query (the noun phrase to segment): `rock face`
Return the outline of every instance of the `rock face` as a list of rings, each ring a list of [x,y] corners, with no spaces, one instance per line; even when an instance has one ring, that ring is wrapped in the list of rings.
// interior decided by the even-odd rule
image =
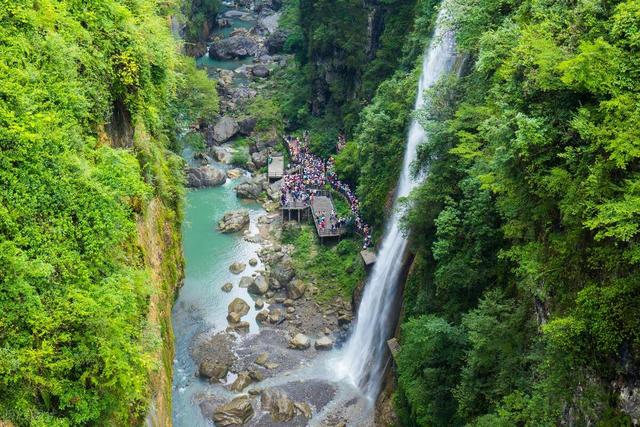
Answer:
[[[223,143],[227,141],[239,132],[239,124],[232,118],[228,116],[223,116],[215,125],[213,129],[213,138],[215,142],[219,143]]]
[[[261,394],[261,409],[270,413],[274,421],[282,422],[291,421],[295,416],[295,409],[294,402],[283,392],[277,389],[266,389]]]
[[[245,58],[249,56],[258,56],[260,48],[255,39],[246,35],[238,34],[212,43],[209,48],[209,55],[211,59],[226,60],[237,58]]]
[[[232,211],[225,214],[218,224],[218,230],[223,233],[230,233],[239,231],[243,229],[248,225],[250,221],[249,212],[245,210],[239,210],[237,211]]]
[[[268,182],[265,175],[260,175],[260,176],[250,179],[242,183],[235,187],[236,197],[244,199],[257,199],[264,190],[268,186]]]
[[[296,279],[287,284],[287,295],[289,299],[295,300],[300,298],[304,295],[306,288],[305,283],[300,280]]]
[[[217,426],[225,426],[242,425],[249,421],[254,416],[254,410],[248,397],[246,396],[239,396],[227,403],[216,408],[213,415],[213,420]]]
[[[318,350],[331,350],[333,347],[333,341],[330,337],[325,336],[316,340],[315,344],[315,348]]]
[[[303,334],[299,333],[298,332],[289,342],[289,347],[294,349],[301,350],[305,350],[309,348],[311,343],[309,337]]]
[[[258,275],[251,284],[248,289],[249,292],[254,294],[261,295],[265,294],[269,288],[268,283],[264,276]]]
[[[212,187],[221,185],[226,182],[226,174],[221,170],[207,165],[196,168],[190,168],[186,170],[187,180],[187,186],[194,188]]]

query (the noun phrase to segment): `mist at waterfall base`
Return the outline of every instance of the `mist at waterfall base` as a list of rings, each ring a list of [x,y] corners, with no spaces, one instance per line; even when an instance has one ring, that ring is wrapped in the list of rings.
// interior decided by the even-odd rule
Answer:
[[[401,173],[396,191],[392,217],[388,221],[376,262],[365,289],[351,336],[345,345],[337,363],[338,375],[352,381],[369,399],[374,400],[379,393],[386,364],[389,358],[386,343],[393,332],[395,308],[399,299],[398,286],[407,249],[407,241],[399,227],[398,199],[407,196],[419,183],[420,179],[412,179],[409,168],[417,155],[417,148],[427,137],[421,125],[414,119],[410,124]],[[424,105],[424,91],[432,86],[442,76],[452,71],[456,59],[454,37],[451,31],[445,29],[446,9],[443,4],[438,16],[433,39],[423,58],[422,68],[414,110],[421,109]]]

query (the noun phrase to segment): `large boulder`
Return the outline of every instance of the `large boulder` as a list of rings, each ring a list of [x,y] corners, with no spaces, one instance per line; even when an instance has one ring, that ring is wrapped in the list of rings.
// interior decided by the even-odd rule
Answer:
[[[214,141],[220,144],[225,142],[237,134],[239,130],[239,126],[237,122],[232,118],[228,116],[224,116],[218,120],[213,129],[213,137]]]
[[[229,267],[230,272],[234,274],[239,274],[244,271],[246,267],[246,263],[236,261],[232,263]]]
[[[251,158],[256,167],[260,168],[267,165],[267,164],[269,157],[269,150],[262,150],[264,151],[254,152],[251,156]]]
[[[254,66],[251,70],[251,74],[255,77],[260,78],[265,78],[269,76],[270,72],[269,68],[263,64],[259,64]]]
[[[213,146],[210,150],[212,155],[216,158],[218,162],[225,164],[230,164],[232,161],[232,150],[228,147],[223,147]]]
[[[301,333],[297,333],[289,342],[289,347],[293,349],[301,350],[305,350],[309,348],[311,344],[311,341],[309,337]]]
[[[239,283],[239,287],[242,288],[249,288],[253,282],[253,278],[249,276],[243,276],[240,281]]]
[[[198,168],[188,168],[186,172],[187,178],[187,186],[194,188],[212,187],[221,185],[226,182],[226,176],[225,172],[217,168],[206,165]]]
[[[287,295],[289,299],[295,300],[301,298],[304,294],[306,290],[306,284],[300,280],[296,279],[287,284],[286,289],[287,287]]]
[[[248,422],[254,416],[254,410],[251,404],[251,402],[248,396],[239,396],[227,403],[216,408],[212,417],[216,426],[225,426],[242,425]]]
[[[243,119],[238,122],[239,128],[239,133],[243,135],[248,136],[253,132],[256,126],[257,122],[256,118],[250,117],[248,117]]]
[[[268,283],[266,279],[263,275],[258,275],[251,284],[248,289],[249,292],[254,294],[261,295],[265,294],[269,289]]]
[[[281,390],[271,388],[262,391],[261,396],[261,409],[270,413],[273,420],[279,422],[285,422],[290,421],[296,416],[294,402]]]
[[[295,276],[295,271],[292,259],[288,256],[285,256],[272,268],[271,275],[281,286],[287,286]]]
[[[320,350],[331,350],[333,347],[333,341],[330,337],[326,336],[323,336],[315,341],[315,349]]]
[[[249,212],[246,210],[238,210],[236,211],[232,211],[225,214],[218,224],[218,230],[223,233],[230,233],[239,231],[243,229],[248,226],[250,221]]]
[[[209,50],[209,55],[211,59],[226,60],[237,58],[245,58],[249,56],[259,56],[260,48],[257,42],[254,38],[244,34],[237,34],[211,43]]]
[[[213,360],[208,358],[203,359],[198,366],[198,372],[199,376],[207,378],[212,382],[216,382],[226,377],[228,372],[229,366],[217,360]]]
[[[250,308],[249,306],[243,299],[239,298],[235,298],[228,306],[228,312],[229,314],[234,313],[239,314],[241,317],[245,315],[249,312]]]
[[[240,184],[235,187],[236,197],[244,199],[257,199],[261,194],[268,186],[268,181],[265,174],[256,177],[248,180]]]
[[[240,392],[249,385],[253,382],[253,381],[249,372],[244,371],[239,373],[235,381],[231,384],[230,389],[236,392]]]
[[[286,31],[280,30],[276,30],[267,38],[265,42],[265,46],[269,54],[273,55],[274,54],[282,52],[284,48],[286,42],[289,35]]]

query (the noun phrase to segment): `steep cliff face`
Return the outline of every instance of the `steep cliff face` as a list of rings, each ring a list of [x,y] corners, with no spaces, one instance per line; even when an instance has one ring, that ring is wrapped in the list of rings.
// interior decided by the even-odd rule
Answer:
[[[334,114],[343,116],[356,115],[364,103],[371,98],[377,84],[395,70],[395,66],[399,59],[398,50],[401,45],[394,34],[403,25],[409,26],[410,21],[399,23],[398,18],[406,14],[415,4],[415,0],[403,0],[382,3],[376,0],[363,1],[344,0],[336,2],[322,2],[307,0],[300,0],[301,26],[303,30],[304,40],[303,65],[307,65],[311,84],[310,108],[313,115]],[[395,50],[395,57],[390,57],[383,52],[384,57],[380,55],[381,49]],[[408,32],[406,26],[402,31],[404,36]],[[386,66],[382,68],[380,62],[385,62]]]
[[[140,425],[152,406],[158,425],[170,425],[171,332],[170,309],[174,290],[181,278],[182,259],[179,232],[183,186],[182,160],[167,148],[174,142],[179,106],[175,96],[177,82],[186,78],[167,24],[167,16],[175,13],[171,4],[160,6],[152,1],[123,2],[115,0],[77,2],[60,0],[55,2],[12,2],[0,12],[0,37],[4,46],[0,59],[0,105],[0,333],[0,419],[22,426],[115,425]]]

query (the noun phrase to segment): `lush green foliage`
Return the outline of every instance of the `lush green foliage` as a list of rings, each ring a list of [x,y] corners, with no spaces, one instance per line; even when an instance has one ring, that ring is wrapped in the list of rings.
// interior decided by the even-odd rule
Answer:
[[[474,64],[462,77],[448,76],[429,92],[427,107],[418,117],[429,132],[429,141],[421,149],[419,166],[429,170],[428,178],[408,201],[405,222],[418,257],[405,291],[406,320],[402,331],[403,347],[398,362],[400,393],[397,399],[406,422],[421,425],[556,425],[560,423],[622,425],[630,423],[619,403],[619,386],[633,384],[640,361],[640,343],[638,339],[638,249],[640,226],[638,124],[640,117],[638,92],[640,5],[638,1],[568,3],[560,0],[528,0],[518,3],[507,0],[452,1],[451,11],[459,47]],[[411,360],[431,360],[439,338],[434,337],[435,324],[463,331],[464,353],[457,366],[448,358],[420,371]],[[438,401],[432,381],[440,375],[456,381],[445,383],[455,408],[432,415]],[[415,346],[423,337],[428,345],[421,349]]]
[[[178,230],[182,192],[182,161],[168,150],[177,126],[185,121],[175,113],[202,110],[202,100],[183,106],[175,104],[175,95],[185,76],[191,85],[196,72],[177,57],[177,46],[167,27],[169,13],[176,13],[173,2],[97,0],[19,0],[2,2],[0,13],[0,261],[0,419],[10,419],[19,425],[50,426],[85,425],[127,425],[139,423],[145,414],[150,397],[150,380],[159,365],[160,334],[170,333],[149,322],[150,299],[169,299],[179,275],[180,263]],[[152,247],[139,231],[160,234],[159,242]],[[169,266],[148,264],[150,257],[173,263]],[[170,246],[173,253],[151,254]]]
[[[305,225],[301,227],[292,226],[283,231],[283,242],[295,245],[295,250],[292,256],[296,270],[298,276],[308,282],[314,283],[318,290],[317,301],[324,303],[329,303],[338,297],[350,300],[354,290],[364,278],[364,268],[359,255],[359,250],[361,243],[359,236],[349,239],[343,239],[338,244],[331,246],[323,245],[319,242],[314,229],[310,226]]]
[[[185,37],[188,42],[206,42],[211,31],[216,24],[216,18],[221,6],[221,0],[184,0],[182,3],[186,20],[185,31]]]

